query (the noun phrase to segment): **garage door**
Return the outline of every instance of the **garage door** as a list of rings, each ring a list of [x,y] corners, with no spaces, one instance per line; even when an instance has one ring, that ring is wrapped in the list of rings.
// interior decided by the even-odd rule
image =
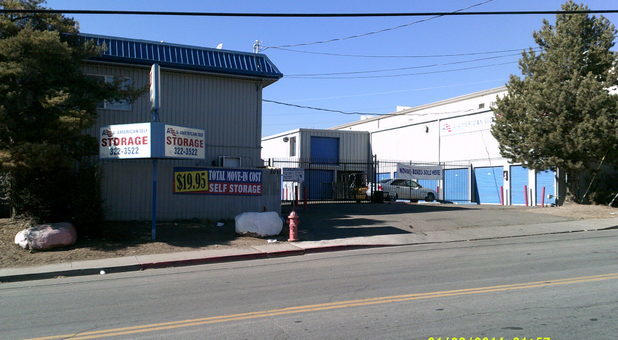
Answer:
[[[529,170],[522,166],[510,166],[511,186],[511,204],[516,205],[524,205],[526,202],[526,197],[525,188],[529,186],[528,180]]]
[[[469,180],[469,169],[464,168],[462,169],[449,169],[445,170],[444,175],[444,185],[445,199],[446,201],[461,202],[470,202],[469,187],[470,189]]]
[[[536,204],[541,205],[543,201],[543,197],[542,196],[543,192],[543,188],[545,188],[545,198],[544,203],[547,205],[555,204],[556,195],[555,184],[555,179],[556,173],[552,170],[546,170],[548,171],[536,172]]]
[[[310,154],[312,163],[325,164],[339,164],[339,138],[323,137],[311,136],[310,142],[311,148]]]
[[[437,193],[439,193],[439,180],[419,180],[418,182],[422,187],[434,190]]]
[[[503,185],[503,166],[497,167],[480,167],[474,169],[475,181],[475,193],[479,203],[482,204],[501,204],[501,188]]]
[[[330,170],[305,170],[305,187],[308,191],[308,198],[312,200],[316,200],[333,199],[333,189],[334,171]]]

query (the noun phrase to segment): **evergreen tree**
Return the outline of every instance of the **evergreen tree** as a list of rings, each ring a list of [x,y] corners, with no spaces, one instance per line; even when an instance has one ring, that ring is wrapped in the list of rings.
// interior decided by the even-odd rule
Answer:
[[[618,83],[617,56],[611,49],[614,45],[615,27],[604,17],[592,17],[585,14],[558,14],[554,26],[544,19],[542,29],[532,34],[539,48],[537,53],[533,48],[523,52],[519,64],[523,78],[512,75],[507,84],[508,93],[504,98],[498,99],[494,107],[495,121],[492,132],[500,144],[500,151],[503,156],[533,169],[544,170],[557,167],[567,173],[569,194],[576,202],[582,199],[583,178],[602,165],[615,165],[618,160],[618,94],[615,89]],[[578,11],[587,10],[586,6],[569,1],[562,5],[563,11]]]
[[[107,98],[117,99],[128,94],[119,90],[118,83],[106,84],[81,73],[81,66],[84,60],[100,53],[100,48],[84,42],[78,35],[78,26],[75,21],[58,14],[5,14],[0,15],[0,173],[4,174],[8,199],[17,214],[41,220],[73,219],[80,214],[98,214],[93,211],[79,211],[86,201],[97,202],[97,197],[84,197],[88,193],[96,195],[95,171],[79,172],[89,158],[97,153],[96,139],[83,133],[96,122],[96,104]],[[0,9],[41,9],[42,0],[0,0]],[[92,174],[90,181],[83,178],[84,173]],[[82,182],[82,187],[75,186]]]

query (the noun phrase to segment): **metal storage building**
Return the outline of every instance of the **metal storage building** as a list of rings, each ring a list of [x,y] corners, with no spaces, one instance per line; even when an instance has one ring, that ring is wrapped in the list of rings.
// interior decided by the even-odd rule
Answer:
[[[555,204],[558,196],[557,178],[559,174],[557,170],[537,172],[516,164],[512,164],[500,155],[498,142],[492,135],[490,130],[493,123],[493,113],[490,108],[497,98],[506,94],[506,87],[500,87],[415,107],[403,107],[393,114],[366,119],[332,128],[338,130],[369,131],[371,136],[371,150],[380,160],[404,160],[420,164],[425,163],[440,164],[444,166],[444,182],[441,189],[441,199],[457,202],[475,202],[483,204],[528,205]],[[381,176],[396,176],[393,170]]]
[[[262,157],[269,166],[284,169],[284,174],[286,168],[304,168],[304,186],[296,187],[297,183],[286,181],[282,182],[282,199],[292,200],[296,190],[301,198],[305,196],[309,199],[353,199],[354,192],[350,191],[350,186],[362,178],[364,182],[370,172],[371,154],[369,139],[369,133],[365,131],[346,131],[311,129],[298,129],[262,138]]]
[[[84,63],[83,72],[109,81],[118,78],[139,88],[149,85],[149,67],[156,62],[161,68],[161,95],[160,122],[205,130],[205,160],[159,160],[158,203],[158,215],[161,220],[200,218],[210,219],[231,218],[240,212],[269,210],[280,211],[279,174],[264,169],[260,156],[262,113],[262,89],[283,76],[266,55],[105,36],[82,34],[83,38],[107,47],[103,54]],[[132,160],[101,160],[102,188],[106,218],[110,220],[145,220],[151,217],[151,160],[136,159]],[[261,169],[262,175],[262,195],[174,194],[173,189],[173,167]],[[88,132],[97,137],[101,125],[148,122],[152,119],[148,93],[134,101],[106,102],[100,104],[98,123]]]
[[[483,204],[527,205],[554,204],[558,196],[557,179],[559,175],[557,170],[535,172],[517,164],[512,164],[500,155],[498,142],[490,132],[494,115],[490,108],[497,98],[506,94],[506,87],[500,87],[415,107],[400,107],[392,114],[368,118],[320,131],[359,132],[365,131],[370,135],[366,145],[362,139],[346,141],[346,146],[346,157],[371,161],[371,155],[377,157],[376,178],[380,179],[397,177],[397,163],[406,163],[418,165],[441,165],[444,170],[442,180],[419,180],[420,185],[438,190],[441,200],[466,203],[471,202]],[[262,155],[264,159],[295,156],[300,157],[314,156],[310,150],[306,149],[307,137],[299,137],[304,128],[264,138],[262,142]],[[294,149],[281,142],[282,138],[294,139]],[[298,149],[297,140],[304,140],[303,149]],[[356,146],[347,145],[356,142]]]

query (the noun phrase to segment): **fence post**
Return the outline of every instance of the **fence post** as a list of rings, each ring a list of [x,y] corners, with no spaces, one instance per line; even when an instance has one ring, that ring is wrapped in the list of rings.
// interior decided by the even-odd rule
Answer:
[[[536,204],[538,204],[538,202],[536,202],[536,198],[533,193],[533,189],[531,188],[530,187],[529,192],[530,206],[532,206]]]
[[[305,186],[304,182],[302,183],[303,187],[303,195],[304,205],[304,209],[308,208],[307,207],[307,199],[308,197],[306,185]]]
[[[525,206],[528,206],[529,205],[528,196],[528,192],[527,185],[524,185],[524,194],[525,202]]]
[[[441,188],[442,192],[438,192],[438,196],[442,198],[441,199],[445,201],[446,200],[445,191],[446,182],[445,181],[445,175],[446,165],[444,161],[443,163],[441,163],[442,168],[441,175]]]
[[[373,155],[373,178],[371,187],[372,197],[372,201],[376,202],[375,201],[375,197],[377,188],[378,175],[379,169],[379,164],[377,160],[377,155]]]
[[[411,204],[414,200],[412,198],[411,180],[411,179],[407,180],[411,182],[408,183],[410,184],[409,188],[409,192],[410,202]],[[410,167],[412,167],[412,161],[409,162]]]
[[[545,186],[543,186],[542,189],[541,205],[543,207],[545,207]]]
[[[474,179],[473,174],[474,168],[472,164],[470,162],[468,170],[468,197],[470,201],[470,202],[474,202],[478,203],[478,201],[475,196],[474,194],[473,185],[474,185],[473,180]]]

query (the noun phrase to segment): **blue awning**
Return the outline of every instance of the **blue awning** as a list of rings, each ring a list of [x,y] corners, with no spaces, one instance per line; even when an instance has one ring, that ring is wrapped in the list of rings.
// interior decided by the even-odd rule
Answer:
[[[283,75],[266,55],[200,47],[179,45],[162,42],[147,41],[116,37],[112,37],[80,33],[80,36],[87,40],[93,41],[98,45],[104,45],[106,49],[102,55],[92,58],[94,60],[125,63],[129,64],[150,65],[157,62],[162,67],[205,72],[259,78],[273,82],[280,79]]]

